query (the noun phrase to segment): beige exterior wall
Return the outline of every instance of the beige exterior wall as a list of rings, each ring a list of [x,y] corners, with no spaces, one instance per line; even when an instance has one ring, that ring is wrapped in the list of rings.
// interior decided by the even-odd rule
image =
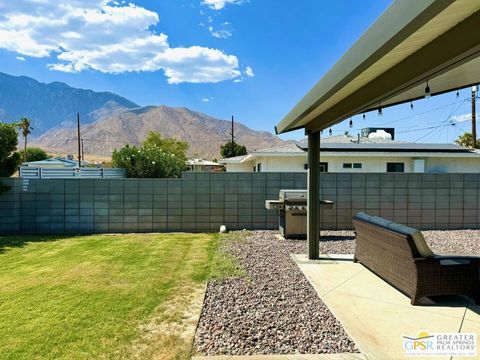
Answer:
[[[387,171],[387,163],[392,162],[402,162],[405,164],[404,169],[406,173],[414,172],[414,159],[425,159],[425,167],[424,172],[433,173],[480,173],[480,158],[432,157],[426,157],[422,158],[405,156],[404,157],[396,155],[389,156],[320,156],[320,162],[328,162],[328,172],[345,172],[356,173],[367,172],[382,173]],[[303,156],[282,156],[256,157],[249,161],[238,164],[226,164],[227,172],[253,172],[253,167],[257,168],[258,163],[261,163],[261,172],[306,172],[304,167],[307,162],[307,155]],[[363,168],[343,168],[343,163],[361,163]]]

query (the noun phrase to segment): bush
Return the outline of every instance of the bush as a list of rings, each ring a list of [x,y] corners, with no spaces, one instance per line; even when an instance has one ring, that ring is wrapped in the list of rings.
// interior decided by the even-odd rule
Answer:
[[[187,144],[171,139],[162,139],[159,135],[155,135],[157,141],[152,141],[150,134],[141,147],[126,145],[122,149],[114,151],[112,155],[112,162],[114,167],[125,168],[127,177],[146,178],[156,178],[177,177],[181,176],[182,171],[186,170],[186,156],[185,152],[188,146]]]
[[[27,148],[26,154],[26,158],[24,151],[21,151],[21,158],[26,160],[24,161],[28,162],[39,161],[44,160],[50,158],[50,157],[43,149],[34,147],[30,147],[32,148]]]

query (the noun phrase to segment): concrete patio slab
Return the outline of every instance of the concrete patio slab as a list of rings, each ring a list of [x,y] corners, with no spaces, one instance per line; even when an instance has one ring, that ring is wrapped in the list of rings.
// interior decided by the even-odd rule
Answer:
[[[467,332],[480,333],[480,307],[471,305],[472,301],[468,298],[451,296],[429,301],[424,306],[410,306],[410,299],[378,277],[360,264],[353,263],[352,257],[335,255],[321,255],[321,260],[309,261],[306,255],[291,255],[294,260],[305,275],[321,298],[340,322],[364,355],[369,359],[395,359],[412,358],[406,356],[403,347],[403,336],[416,337],[422,330],[431,333],[450,333]],[[451,357],[442,357],[447,360]]]

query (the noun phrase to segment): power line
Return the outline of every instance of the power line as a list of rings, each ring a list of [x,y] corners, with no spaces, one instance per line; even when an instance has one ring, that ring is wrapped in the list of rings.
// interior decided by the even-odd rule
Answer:
[[[438,131],[438,129],[445,126],[445,125],[442,126],[443,122],[444,123],[450,120],[451,117],[458,111],[465,101],[469,100],[465,98],[455,110],[451,111],[451,112],[448,116],[442,123],[441,126],[440,124],[437,128],[426,134],[425,134],[413,142],[417,142],[430,135],[436,131]],[[449,123],[448,125],[450,125]]]

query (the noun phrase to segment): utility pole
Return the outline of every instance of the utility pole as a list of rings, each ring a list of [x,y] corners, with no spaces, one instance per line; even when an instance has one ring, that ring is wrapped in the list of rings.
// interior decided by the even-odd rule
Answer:
[[[234,117],[232,114],[231,129],[231,140],[232,146],[233,148],[234,140]]]
[[[475,149],[477,148],[477,144],[476,123],[476,96],[477,86],[472,86],[471,90],[471,103],[472,109],[471,113],[472,119],[472,132],[473,148]]]
[[[81,151],[81,146],[80,129],[80,117],[78,112],[77,115],[77,126],[78,144],[78,159],[79,169],[81,166],[81,162],[82,158]]]
[[[84,140],[82,137],[81,142],[81,155],[83,160],[85,160],[84,153]]]

